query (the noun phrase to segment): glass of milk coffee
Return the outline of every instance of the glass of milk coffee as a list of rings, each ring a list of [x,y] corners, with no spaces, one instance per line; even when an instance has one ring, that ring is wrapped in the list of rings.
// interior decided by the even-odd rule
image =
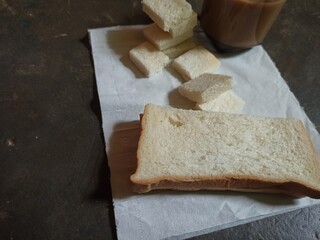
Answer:
[[[261,44],[280,12],[286,1],[287,0],[204,0],[200,17],[200,24],[207,35],[212,41],[217,50],[223,52],[232,52],[244,50],[252,48],[254,46]]]

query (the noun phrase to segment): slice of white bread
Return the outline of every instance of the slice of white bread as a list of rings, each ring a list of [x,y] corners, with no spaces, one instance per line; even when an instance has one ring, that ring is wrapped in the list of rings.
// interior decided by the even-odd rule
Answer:
[[[176,58],[186,52],[193,48],[194,48],[199,45],[199,44],[194,41],[193,38],[190,38],[185,41],[175,46],[168,48],[162,51],[171,59]]]
[[[143,0],[142,2],[143,10],[160,28],[167,32],[172,28],[181,23],[183,19],[187,19],[192,16],[193,11],[191,5],[185,0]]]
[[[214,99],[223,93],[227,91],[232,89],[231,77],[226,75],[207,73],[205,73],[179,86],[178,90],[181,95],[193,101],[200,103],[204,103],[210,101]]]
[[[177,109],[148,104],[145,109],[141,124],[142,129],[137,152],[138,159],[136,172],[130,177],[133,183],[140,187],[139,191],[148,191],[161,188],[188,190],[211,189],[245,191],[279,192],[302,196],[309,196],[315,198],[320,198],[320,162],[317,158],[313,145],[301,121],[275,118],[259,117],[224,113]]]
[[[235,94],[233,90],[228,90],[220,95],[214,99],[207,102],[201,103],[197,103],[195,107],[197,109],[207,111],[223,112],[234,113],[241,113],[241,112],[245,105],[245,101],[237,95]]]
[[[167,56],[162,52],[155,48],[152,44],[148,42],[145,42],[130,50],[129,55],[129,56],[131,60],[137,67],[137,68],[147,76],[150,76],[157,72],[161,71],[169,62],[170,60],[168,56]]]
[[[209,70],[213,70],[219,67],[220,65],[220,61],[208,50],[202,46],[198,46],[198,47],[192,49],[183,54],[177,58],[172,62],[172,67],[182,76],[184,80],[188,81],[197,77],[204,73],[208,72]]]
[[[191,16],[187,18],[182,19],[181,21],[171,28],[170,27],[169,32],[172,37],[176,37],[179,36],[188,29],[192,28],[192,29],[196,26],[198,22],[197,17],[197,13],[195,12],[193,12]]]
[[[174,37],[171,36],[170,33],[164,31],[160,28],[154,23],[149,25],[143,30],[143,33],[147,40],[160,50],[162,50],[175,46],[192,37],[193,35],[193,28],[189,28],[184,31],[181,35]]]

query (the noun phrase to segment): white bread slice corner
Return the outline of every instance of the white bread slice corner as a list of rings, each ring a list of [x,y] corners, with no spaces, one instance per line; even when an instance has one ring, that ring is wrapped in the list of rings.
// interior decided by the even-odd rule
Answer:
[[[130,50],[129,55],[129,56],[131,60],[137,67],[137,68],[147,76],[150,76],[160,71],[168,64],[170,60],[169,57],[154,47],[151,43],[147,42],[145,42]]]
[[[162,51],[165,54],[171,59],[177,58],[179,56],[193,48],[194,48],[199,45],[199,44],[194,41],[192,37],[177,45],[166,49]]]
[[[223,93],[227,91],[232,89],[231,77],[226,75],[207,73],[205,73],[179,86],[178,90],[181,95],[193,101],[200,103],[204,103],[210,101],[214,99]]]
[[[197,103],[195,107],[197,109],[207,111],[223,112],[232,113],[241,113],[245,105],[245,101],[237,95],[235,94],[233,90],[228,90],[220,95],[214,99],[207,102],[201,103]]]
[[[162,50],[175,46],[192,37],[193,35],[193,28],[189,28],[184,31],[181,35],[174,37],[173,37],[169,34],[171,33],[165,32],[154,23],[149,25],[143,30],[143,33],[147,40],[154,45],[157,49]]]
[[[186,0],[143,0],[142,2],[143,10],[160,28],[167,32],[173,27],[177,25],[184,19],[190,18],[193,12],[192,7]]]
[[[220,65],[220,61],[208,50],[202,46],[198,46],[198,47],[192,49],[183,54],[177,58],[172,62],[172,67],[182,76],[185,81],[188,81],[197,77],[204,73],[208,72],[209,70],[213,70],[219,67]]]
[[[136,171],[131,177],[131,181],[145,191],[156,189],[175,189],[184,190],[217,189],[221,190],[250,191],[281,193],[320,198],[320,162],[317,158],[314,148],[301,121],[276,118],[258,117],[235,114],[177,109],[148,104],[145,109],[142,121],[142,129],[137,152],[138,163]]]

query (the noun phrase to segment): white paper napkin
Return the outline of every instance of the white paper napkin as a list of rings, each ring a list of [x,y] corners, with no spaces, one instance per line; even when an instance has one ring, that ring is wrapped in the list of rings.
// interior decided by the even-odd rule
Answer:
[[[95,71],[102,114],[103,128],[109,165],[111,173],[111,181],[117,230],[119,240],[126,239],[180,239],[214,231],[288,211],[307,206],[320,203],[320,201],[308,198],[294,199],[284,196],[248,193],[199,191],[198,192],[159,191],[139,195],[131,192],[129,177],[135,170],[137,143],[140,135],[139,122],[139,114],[143,113],[144,106],[148,103],[184,108],[190,107],[191,103],[177,93],[177,87],[184,81],[170,66],[161,72],[149,78],[145,78],[130,61],[128,55],[128,51],[145,40],[142,33],[143,26],[123,26],[89,30],[93,54]],[[233,87],[235,92],[246,101],[244,114],[275,117],[296,118],[302,120],[316,148],[318,156],[320,156],[320,137],[314,126],[310,121],[264,49],[258,46],[242,54],[225,56],[216,54],[221,61],[221,67],[215,72],[233,76]],[[195,39],[212,51],[214,51],[209,42],[202,32],[198,30],[195,34]]]

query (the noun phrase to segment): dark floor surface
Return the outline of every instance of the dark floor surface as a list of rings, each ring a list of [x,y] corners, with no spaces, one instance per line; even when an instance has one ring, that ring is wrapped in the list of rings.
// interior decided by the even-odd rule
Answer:
[[[130,1],[120,0],[114,1],[30,0],[0,0],[0,171],[0,239],[14,240],[61,239],[115,239],[115,227],[101,124],[100,110],[87,32],[88,28],[149,23],[150,19],[141,11],[141,2],[136,0]],[[320,72],[319,68],[320,56],[320,0],[289,0],[285,8],[263,44],[310,118],[320,131]],[[195,238],[199,239],[320,239],[320,206],[315,206]],[[192,0],[192,4],[198,12],[201,8],[201,1]]]

